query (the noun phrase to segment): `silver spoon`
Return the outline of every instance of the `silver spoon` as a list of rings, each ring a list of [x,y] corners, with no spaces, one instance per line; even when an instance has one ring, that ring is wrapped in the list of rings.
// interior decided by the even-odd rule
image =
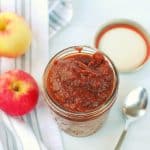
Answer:
[[[125,128],[124,129],[117,144],[115,148],[115,150],[120,150],[121,148],[121,146],[125,137],[129,126],[136,120],[143,116],[146,112],[146,110],[148,102],[148,95],[146,89],[141,87],[139,87],[135,89],[130,92],[125,101],[123,105],[123,113],[126,118]]]

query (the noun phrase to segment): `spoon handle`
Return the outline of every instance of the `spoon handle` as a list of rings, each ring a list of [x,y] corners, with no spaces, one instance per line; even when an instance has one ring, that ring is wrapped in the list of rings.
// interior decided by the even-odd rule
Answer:
[[[114,150],[120,150],[121,148],[121,146],[123,142],[126,135],[127,131],[125,128],[121,135],[117,144]]]

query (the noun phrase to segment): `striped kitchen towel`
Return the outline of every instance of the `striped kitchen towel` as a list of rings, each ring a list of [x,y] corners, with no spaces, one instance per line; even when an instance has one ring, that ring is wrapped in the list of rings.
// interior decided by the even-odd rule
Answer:
[[[73,13],[72,2],[69,0],[49,0],[49,11],[48,9],[49,15],[49,38],[53,37],[56,33],[69,23],[72,17]]]
[[[49,54],[49,38],[50,38],[65,25],[68,21],[64,15],[66,13],[67,15],[69,10],[70,12],[71,5],[67,2],[59,0],[49,0],[49,4],[46,0],[0,0],[0,11],[8,11],[15,12],[20,15],[24,17],[29,24],[32,30],[33,36],[32,43],[30,47],[28,52],[23,56],[19,58],[15,59],[4,58],[0,58],[0,74],[8,70],[17,68],[18,69],[22,69],[32,74],[41,87],[42,76],[44,69],[50,58]],[[56,123],[53,119],[49,111],[47,106],[44,102],[42,93],[39,98],[39,102],[36,108],[29,114],[23,117],[26,123],[28,123],[33,130],[37,138],[43,142],[49,150],[63,150],[63,146],[60,133]],[[8,131],[1,126],[0,127],[0,143],[4,146],[4,150],[15,150],[13,144],[11,137]],[[32,150],[32,144],[30,149]],[[1,144],[0,145],[0,150],[1,150]]]

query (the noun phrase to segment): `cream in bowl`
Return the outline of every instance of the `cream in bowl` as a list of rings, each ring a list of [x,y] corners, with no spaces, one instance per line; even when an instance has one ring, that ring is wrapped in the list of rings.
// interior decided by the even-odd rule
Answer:
[[[135,70],[140,67],[145,63],[148,58],[149,54],[149,39],[148,35],[144,29],[140,26],[133,22],[129,21],[120,22],[117,22],[111,23],[105,26],[102,29],[98,34],[96,38],[95,44],[96,48],[97,48],[106,53],[112,60],[117,68],[120,72],[129,72]]]

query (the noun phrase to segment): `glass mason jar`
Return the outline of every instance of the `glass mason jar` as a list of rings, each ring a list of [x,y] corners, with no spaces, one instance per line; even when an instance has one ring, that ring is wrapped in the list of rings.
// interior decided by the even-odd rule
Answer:
[[[67,133],[73,136],[86,136],[90,135],[94,133],[99,129],[100,129],[108,116],[108,114],[110,110],[116,99],[118,90],[118,74],[114,65],[110,59],[104,54],[102,53],[104,57],[108,62],[113,71],[114,75],[114,85],[113,90],[111,96],[109,96],[108,100],[101,106],[89,112],[73,112],[67,111],[62,108],[55,103],[49,95],[47,89],[47,85],[48,73],[51,66],[54,60],[62,58],[66,56],[67,56],[79,53],[79,52],[85,54],[94,54],[97,50],[90,47],[84,46],[74,46],[65,49],[56,54],[49,62],[44,72],[43,77],[43,82],[45,99],[52,113],[60,128],[66,132]]]

